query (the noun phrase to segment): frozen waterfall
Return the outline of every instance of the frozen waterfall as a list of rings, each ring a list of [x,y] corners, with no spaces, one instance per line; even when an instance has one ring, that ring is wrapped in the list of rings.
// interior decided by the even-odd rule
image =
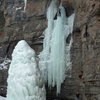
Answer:
[[[55,4],[57,4],[57,0],[52,0],[52,1],[47,11],[48,26],[47,28],[44,32],[45,37],[43,43],[43,50],[40,54],[39,56],[40,60],[39,65],[40,65],[40,69],[43,73],[43,78],[44,76],[45,80],[48,80],[48,85],[49,87],[53,86],[52,87],[56,86],[57,88],[57,94],[60,93],[61,88],[61,84],[62,84],[65,78],[65,74],[66,70],[70,69],[71,67],[70,54],[70,50],[72,42],[72,37],[71,39],[68,44],[67,42],[66,44],[66,40],[71,34],[73,30],[73,28],[74,18],[75,14],[73,14],[69,17],[67,19],[64,7],[63,8],[61,4],[59,7]]]
[[[15,48],[12,55],[12,60],[9,70],[8,74],[9,73],[8,79],[7,82],[8,80],[7,96],[7,100],[44,100],[46,99],[45,94],[45,90],[43,80],[42,80],[39,68],[38,69],[35,57],[35,53],[33,49],[31,49],[29,45],[23,40],[19,42],[18,43]]]
[[[57,12],[57,3],[56,5],[57,0],[53,0],[50,5],[47,11],[48,26],[47,28],[44,32],[45,38],[44,39],[43,46],[43,50],[40,54],[39,56],[40,60],[39,61],[40,69],[42,73],[44,78],[45,78],[45,81],[47,81],[47,69],[50,57],[50,50],[51,46],[50,48],[51,43],[50,45],[51,37],[51,33],[53,32],[54,26],[54,18]]]

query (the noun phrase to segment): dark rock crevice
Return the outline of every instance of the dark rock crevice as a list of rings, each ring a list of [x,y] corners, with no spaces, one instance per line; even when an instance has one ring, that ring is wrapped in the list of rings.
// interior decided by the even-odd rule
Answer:
[[[1,29],[5,26],[5,22],[4,11],[1,11],[0,9],[0,30],[3,30]]]

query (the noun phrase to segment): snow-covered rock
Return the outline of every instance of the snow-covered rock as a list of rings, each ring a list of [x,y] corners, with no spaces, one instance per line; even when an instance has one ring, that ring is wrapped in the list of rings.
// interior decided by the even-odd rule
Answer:
[[[41,77],[41,74],[37,65],[35,57],[35,53],[33,49],[31,48],[30,47],[24,40],[21,40],[16,46],[13,52],[12,56],[12,60],[9,70],[8,84],[7,95],[7,100],[45,100],[45,90],[43,81]]]

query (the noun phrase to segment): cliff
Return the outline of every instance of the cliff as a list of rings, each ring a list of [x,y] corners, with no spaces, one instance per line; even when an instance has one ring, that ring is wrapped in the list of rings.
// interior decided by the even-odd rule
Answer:
[[[70,78],[66,78],[65,82],[62,84],[62,88],[61,95],[58,97],[62,100],[68,99],[69,100],[75,100],[75,98],[79,98],[82,100],[100,100],[100,60],[99,62],[100,56],[100,5],[100,0],[61,0],[62,3],[66,10],[67,17],[68,16],[70,16],[74,11],[76,15],[75,20],[73,34],[73,42],[71,51],[72,71],[72,77]],[[22,39],[25,39],[30,45],[37,53],[38,54],[42,49],[43,32],[47,25],[46,15],[46,11],[48,6],[50,2],[50,0],[28,0],[25,12],[24,9],[25,4],[23,0],[1,0],[0,3],[0,62],[2,62],[5,57],[7,57],[11,59],[11,54],[17,42]],[[5,95],[5,88],[3,93],[1,89],[6,86],[6,81],[7,75],[5,75],[3,71],[0,71],[0,93],[1,95]],[[54,89],[52,89],[52,93],[49,91],[47,94],[48,100],[51,99],[49,100],[56,98]]]
[[[100,49],[100,36],[99,38],[100,30],[100,1],[98,0],[83,0],[85,1],[79,0],[62,0],[63,3],[71,4],[74,10],[75,10],[76,16],[74,25],[73,36],[73,43],[71,53],[72,57],[72,80],[71,78],[69,82],[66,78],[66,83],[65,81],[63,91],[65,88],[65,91],[61,93],[63,94],[62,95],[66,92],[67,95],[72,97],[72,95],[78,97],[82,99],[80,100],[99,100],[100,98],[100,87],[99,89],[100,83],[100,61],[99,63],[100,55],[99,56]]]

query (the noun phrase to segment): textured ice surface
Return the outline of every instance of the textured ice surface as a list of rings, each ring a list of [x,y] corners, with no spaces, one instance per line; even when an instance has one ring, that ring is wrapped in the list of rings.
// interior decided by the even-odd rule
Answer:
[[[0,95],[0,100],[6,100],[6,98],[5,98],[1,96]]]
[[[23,40],[19,42],[18,43],[15,48],[12,55],[12,60],[9,70],[8,83],[7,96],[7,100],[45,100],[45,90],[43,80],[42,80],[40,72],[37,66],[36,60],[35,57],[35,53],[33,49],[31,49],[29,45]]]
[[[39,62],[40,68],[41,71],[45,80],[46,82],[47,80],[47,70],[48,64],[50,57],[50,47],[51,43],[50,45],[51,37],[51,32],[52,34],[54,27],[54,22],[55,24],[54,19],[54,18],[57,12],[57,5],[56,4],[57,0],[52,0],[52,1],[47,11],[48,26],[46,30],[44,31],[44,35],[45,37],[43,43],[43,50],[40,54],[39,56],[40,60]]]
[[[70,43],[66,43],[66,40],[69,36],[70,34],[70,37],[73,30],[74,14],[72,14],[68,19],[66,16],[64,6],[63,8],[61,4],[59,8],[57,8],[57,1],[55,0],[53,1],[52,1],[47,11],[48,26],[46,30],[44,31],[45,37],[43,43],[43,51],[39,54],[40,60],[39,65],[41,70],[43,73],[44,78],[48,80],[48,86],[50,87],[52,86],[53,88],[56,84],[57,90],[57,94],[60,93],[61,85],[63,82],[65,78],[65,74],[66,70],[67,70],[71,69],[70,52],[70,50],[72,42],[72,37],[69,42]],[[55,18],[56,17],[58,18]],[[48,77],[45,77],[46,76]]]

